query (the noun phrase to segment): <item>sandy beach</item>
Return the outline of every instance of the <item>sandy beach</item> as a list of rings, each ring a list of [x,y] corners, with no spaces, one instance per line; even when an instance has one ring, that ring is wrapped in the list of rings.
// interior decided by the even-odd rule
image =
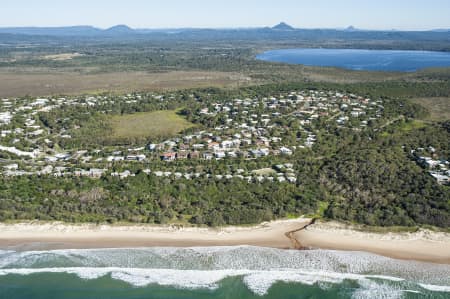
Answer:
[[[295,237],[304,247],[350,251],[362,251],[369,252],[393,258],[411,260],[415,260],[429,262],[450,264],[450,234],[445,232],[437,232],[421,229],[419,231],[410,233],[376,233],[360,231],[342,224],[334,222],[328,222],[311,225],[305,230],[295,233]]]
[[[59,223],[43,223],[37,222],[13,224],[0,224],[0,248],[43,248],[47,249],[66,248],[97,248],[171,246],[181,247],[204,246],[223,246],[246,245],[280,248],[292,248],[292,241],[284,235],[287,231],[294,230],[308,223],[308,219],[298,219],[296,220],[285,220],[263,223],[259,225],[244,227],[237,227],[233,226],[217,228],[183,227],[175,225],[165,226],[141,225],[103,225],[85,224],[75,225]]]
[[[165,246],[187,247],[200,246],[224,246],[247,245],[291,249],[300,246],[312,249],[326,249],[356,251],[364,251],[395,258],[450,264],[450,233],[428,231],[423,229],[413,233],[388,233],[384,234],[359,231],[342,224],[332,222],[312,224],[305,229],[291,234],[294,239],[287,238],[286,233],[297,230],[309,223],[310,219],[301,218],[292,220],[282,220],[264,223],[255,226],[243,227],[202,228],[193,227],[138,225],[106,225],[84,224],[75,225],[56,222],[52,223],[32,222],[12,224],[0,224],[0,248],[18,250],[37,250],[87,248],[119,248]]]

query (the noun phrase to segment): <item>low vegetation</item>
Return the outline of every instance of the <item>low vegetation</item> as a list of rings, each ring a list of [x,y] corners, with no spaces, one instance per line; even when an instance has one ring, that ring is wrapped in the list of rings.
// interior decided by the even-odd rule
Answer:
[[[450,97],[428,97],[426,98],[415,98],[411,100],[413,102],[423,107],[429,111],[429,114],[425,118],[425,120],[438,121],[443,121],[450,120]]]
[[[166,110],[162,111],[145,112],[116,116],[112,116],[109,121],[112,128],[112,135],[109,137],[114,140],[123,140],[128,142],[138,140],[150,140],[171,137],[191,127],[195,126],[178,114],[178,110]]]

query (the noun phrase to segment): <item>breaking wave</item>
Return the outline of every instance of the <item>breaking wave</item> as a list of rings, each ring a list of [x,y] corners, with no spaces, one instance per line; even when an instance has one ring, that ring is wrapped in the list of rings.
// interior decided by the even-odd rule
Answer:
[[[102,249],[88,250],[63,250],[18,252],[12,251],[0,251],[0,276],[9,275],[29,275],[43,273],[65,273],[75,275],[82,279],[95,279],[105,276],[139,287],[157,285],[191,289],[205,288],[212,289],[218,288],[223,280],[229,277],[240,277],[246,286],[254,293],[261,296],[267,294],[272,285],[278,282],[314,285],[324,288],[347,281],[355,282],[358,286],[352,294],[352,298],[400,298],[406,293],[442,292],[450,294],[450,265],[443,265],[397,260],[361,252],[345,252],[325,250],[301,251],[273,249],[247,246],[233,247],[171,248]]]

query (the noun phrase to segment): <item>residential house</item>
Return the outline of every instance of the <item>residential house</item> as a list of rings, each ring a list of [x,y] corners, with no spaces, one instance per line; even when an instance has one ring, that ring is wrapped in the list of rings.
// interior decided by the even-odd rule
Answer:
[[[293,151],[288,148],[284,147],[281,147],[280,150],[281,154],[286,155],[292,155]]]
[[[189,158],[192,159],[199,159],[200,155],[201,154],[197,151],[193,151],[189,153]]]
[[[204,158],[202,159],[209,160],[213,159],[213,154],[209,152],[204,152],[202,156]]]
[[[166,161],[174,161],[176,159],[177,155],[177,153],[173,152],[166,152],[161,155],[161,160]]]
[[[184,150],[180,151],[177,154],[177,159],[187,159],[189,156],[189,152],[188,152]]]

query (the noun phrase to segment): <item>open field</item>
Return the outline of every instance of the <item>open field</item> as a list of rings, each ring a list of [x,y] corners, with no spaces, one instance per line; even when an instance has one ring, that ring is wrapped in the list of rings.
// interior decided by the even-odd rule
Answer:
[[[167,111],[159,111],[131,114],[120,116],[115,116],[111,119],[111,123],[113,130],[112,138],[115,139],[140,138],[154,138],[172,136],[186,129],[195,126],[177,114],[175,110],[169,110]]]
[[[152,90],[164,90],[205,87],[235,87],[250,84],[251,82],[250,78],[241,75],[237,73],[225,72],[203,71],[176,71],[156,73],[138,72],[114,72],[95,74],[78,73],[73,71],[65,72],[21,72],[2,70],[0,73],[0,97],[19,97],[27,95],[36,96],[42,96],[64,94],[95,93],[100,92],[129,92],[139,90],[143,91]]]
[[[430,114],[427,118],[434,121],[439,121],[450,120],[450,98],[446,97],[430,97],[428,98],[416,98],[412,100],[415,103],[420,105],[424,107],[428,110]]]
[[[211,87],[233,88],[271,82],[280,83],[290,81],[303,81],[339,83],[376,82],[406,78],[410,76],[396,73],[388,74],[380,72],[361,72],[330,68],[318,68],[275,64],[266,66],[261,70],[254,70],[243,73],[235,72],[183,70],[155,72],[133,71],[109,71],[103,72],[94,67],[90,68],[82,67],[78,69],[68,69],[58,70],[43,68],[0,69],[0,98],[28,96],[75,95],[73,94],[111,92],[124,93],[136,91],[162,91],[166,90]]]
[[[77,57],[83,56],[83,54],[77,53],[61,53],[63,54],[46,55],[42,58],[46,60],[61,61],[70,60]]]

